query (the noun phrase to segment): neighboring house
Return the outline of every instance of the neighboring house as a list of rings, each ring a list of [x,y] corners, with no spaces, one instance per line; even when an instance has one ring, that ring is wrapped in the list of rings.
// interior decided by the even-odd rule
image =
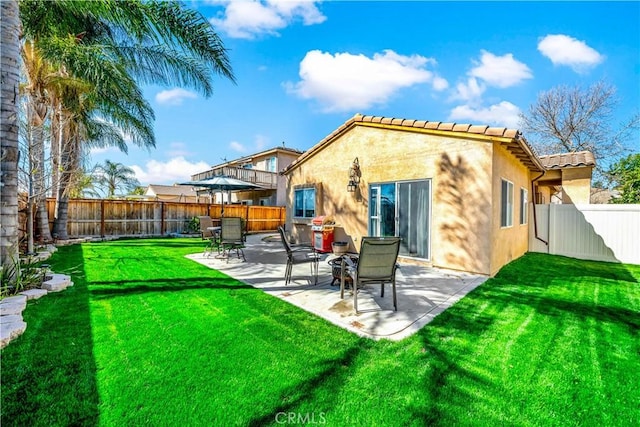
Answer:
[[[176,184],[172,186],[166,185],[149,184],[142,198],[149,200],[155,200],[159,201],[192,203],[199,202],[209,202],[209,197],[207,196],[197,195],[192,186]]]
[[[591,197],[591,186],[592,170],[595,166],[595,160],[593,154],[587,150],[581,152],[567,153],[539,156],[540,161],[546,170],[545,175],[538,181],[539,187],[536,202],[542,204],[555,202],[565,204],[589,204]]]
[[[283,146],[270,149],[254,154],[213,166],[208,170],[191,176],[192,181],[205,179],[219,175],[228,176],[259,185],[262,189],[256,190],[231,193],[231,201],[227,200],[228,194],[221,192],[214,192],[214,203],[239,203],[253,205],[276,206],[283,206],[286,202],[286,194],[287,188],[285,178],[278,173],[288,166],[304,152],[292,148],[288,148]]]
[[[288,181],[287,228],[300,242],[312,239],[311,222],[314,216],[332,215],[336,221],[335,239],[349,241],[352,251],[358,249],[363,236],[400,236],[402,240],[400,255],[404,259],[450,269],[493,275],[505,264],[523,255],[528,249],[530,194],[549,191],[547,186],[558,182],[538,184],[547,170],[520,133],[513,129],[356,115],[302,155],[282,172]],[[565,176],[561,172],[559,185]]]

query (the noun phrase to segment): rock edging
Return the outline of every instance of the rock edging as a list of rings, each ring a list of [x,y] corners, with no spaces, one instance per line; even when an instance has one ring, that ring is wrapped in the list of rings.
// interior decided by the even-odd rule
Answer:
[[[53,273],[49,280],[44,281],[40,289],[31,289],[21,292],[17,295],[5,298],[0,303],[0,349],[4,348],[13,340],[19,337],[26,330],[27,324],[23,321],[22,313],[27,305],[27,301],[40,298],[50,292],[60,292],[73,285],[70,276]]]

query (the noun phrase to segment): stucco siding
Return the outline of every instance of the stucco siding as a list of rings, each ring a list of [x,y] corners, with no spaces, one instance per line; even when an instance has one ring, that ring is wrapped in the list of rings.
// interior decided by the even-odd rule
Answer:
[[[562,187],[563,191],[562,204],[590,204],[591,180],[592,172],[590,167],[580,167],[578,168],[567,168],[562,170]]]
[[[494,142],[492,194],[490,198],[494,201],[492,211],[492,232],[490,252],[491,256],[491,265],[490,274],[494,275],[503,266],[509,262],[523,255],[528,249],[528,224],[533,218],[527,217],[527,224],[520,224],[520,215],[521,207],[520,188],[527,190],[529,204],[532,198],[530,187],[530,172],[517,158],[497,142]],[[502,178],[513,183],[513,225],[505,227],[501,227],[501,192]]]
[[[355,126],[290,172],[287,196],[287,224],[293,235],[301,241],[310,241],[309,220],[293,218],[293,193],[295,186],[303,184],[320,184],[316,215],[334,215],[337,223],[336,239],[349,241],[352,245],[351,250],[359,249],[361,237],[368,235],[368,190],[370,184],[425,179],[431,179],[431,262],[434,266],[480,273],[489,274],[491,266],[491,209],[492,142],[362,126]],[[356,156],[359,160],[362,177],[356,193],[347,192],[348,170]]]

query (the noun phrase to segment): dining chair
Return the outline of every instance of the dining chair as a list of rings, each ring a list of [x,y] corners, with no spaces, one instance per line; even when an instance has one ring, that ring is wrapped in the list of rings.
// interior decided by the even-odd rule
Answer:
[[[317,285],[318,273],[319,255],[313,246],[305,244],[291,244],[287,238],[284,230],[282,226],[279,226],[278,229],[282,242],[287,254],[287,263],[285,273],[285,285],[289,284],[291,280],[293,266],[299,264],[306,263],[310,263],[311,274],[314,278],[314,285]]]
[[[400,238],[396,237],[363,237],[359,254],[357,264],[352,261],[347,257],[342,257],[344,265],[341,275],[341,298],[344,298],[345,280],[345,274],[348,274],[352,279],[352,290],[354,298],[354,310],[358,314],[357,299],[358,289],[370,283],[380,283],[381,287],[381,297],[384,297],[384,283],[391,283],[392,287],[394,311],[397,311],[396,281],[397,259],[399,251]]]
[[[201,236],[202,240],[206,240],[207,242],[205,246],[203,254],[206,256],[212,254],[214,246],[217,246],[217,237],[211,228],[213,227],[213,222],[210,216],[198,216]]]
[[[222,248],[223,254],[226,258],[228,262],[231,251],[235,250],[238,257],[246,261],[246,258],[243,250],[244,246],[242,224],[242,219],[239,217],[221,217],[220,245]]]

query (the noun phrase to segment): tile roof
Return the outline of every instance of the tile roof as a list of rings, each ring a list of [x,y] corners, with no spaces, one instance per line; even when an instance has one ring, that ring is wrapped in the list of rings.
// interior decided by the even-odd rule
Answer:
[[[381,125],[385,127],[393,127],[410,131],[421,129],[438,133],[445,132],[465,133],[471,135],[505,138],[512,141],[503,141],[502,144],[524,164],[531,169],[543,172],[544,168],[528,143],[518,130],[501,127],[490,127],[486,125],[478,125],[451,123],[421,120],[406,119],[356,114],[326,137],[303,154],[287,168],[282,173],[287,173],[309,158],[340,135],[356,125]]]
[[[592,153],[588,151],[577,152],[556,154],[542,156],[538,156],[543,166],[547,169],[559,169],[567,167],[595,166],[595,159]]]

